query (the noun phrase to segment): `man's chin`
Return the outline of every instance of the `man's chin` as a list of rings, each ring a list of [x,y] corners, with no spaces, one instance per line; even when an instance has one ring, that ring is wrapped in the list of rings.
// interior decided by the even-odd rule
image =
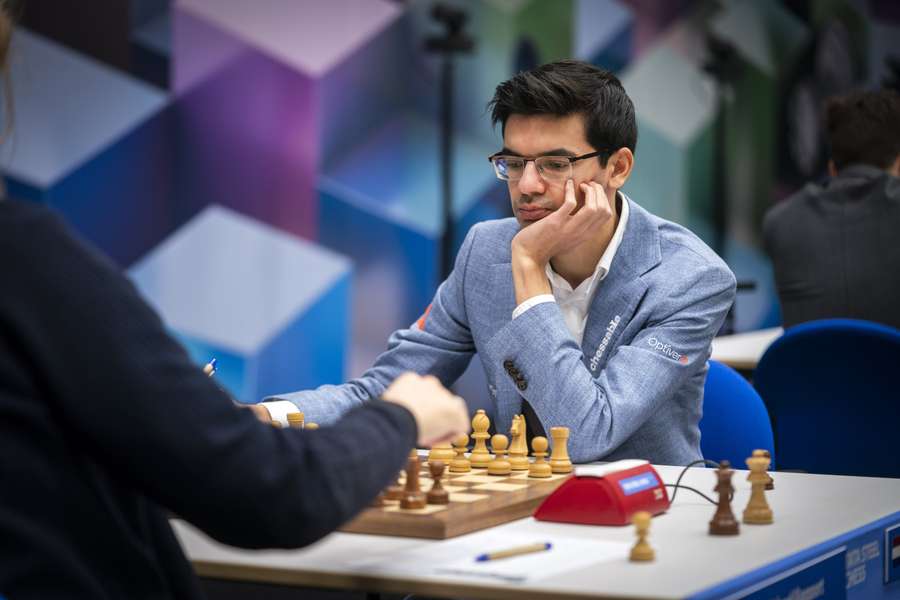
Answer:
[[[516,217],[518,224],[519,222],[520,229],[524,229],[526,227],[534,224],[547,217],[542,217],[539,219],[529,220],[523,219],[519,217]]]

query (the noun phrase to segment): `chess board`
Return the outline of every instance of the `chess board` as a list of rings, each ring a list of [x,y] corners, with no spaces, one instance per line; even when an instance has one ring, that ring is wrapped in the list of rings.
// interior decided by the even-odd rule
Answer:
[[[529,478],[527,471],[514,472],[505,476],[488,475],[486,469],[473,469],[467,473],[445,473],[442,479],[443,486],[449,493],[450,503],[445,505],[428,505],[422,509],[401,509],[398,501],[385,500],[385,506],[368,508],[339,530],[346,532],[435,539],[446,539],[530,516],[541,502],[572,474],[554,474],[549,478],[539,479]],[[421,490],[427,492],[433,484],[426,463],[422,462],[420,473]]]

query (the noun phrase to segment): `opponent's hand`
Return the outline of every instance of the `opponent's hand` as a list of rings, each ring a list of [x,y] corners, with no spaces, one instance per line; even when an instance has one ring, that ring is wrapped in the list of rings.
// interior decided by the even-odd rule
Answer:
[[[383,400],[396,403],[406,408],[412,413],[418,428],[417,447],[429,447],[435,444],[449,441],[469,431],[468,411],[465,402],[445,388],[436,377],[429,375],[424,377],[412,372],[407,372],[398,377],[385,391],[382,395]]]
[[[596,234],[598,228],[613,218],[613,211],[603,188],[599,183],[591,181],[580,183],[579,187],[584,197],[584,203],[579,208],[572,179],[566,181],[564,203],[553,213],[519,231],[512,241],[512,257],[532,261],[542,269],[552,257],[572,249]]]
[[[268,424],[272,424],[272,419],[270,414],[268,410],[261,404],[251,404],[247,405],[243,405],[248,409],[262,422]]]

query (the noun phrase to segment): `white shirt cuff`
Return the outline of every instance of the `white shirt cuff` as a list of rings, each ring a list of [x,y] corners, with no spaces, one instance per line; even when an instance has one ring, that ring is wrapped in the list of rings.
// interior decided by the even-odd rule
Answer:
[[[279,401],[262,402],[258,404],[265,407],[273,421],[278,421],[283,427],[288,427],[289,423],[287,419],[287,414],[300,412],[296,405],[289,401],[283,400],[277,400]]]
[[[555,297],[551,294],[544,294],[540,295],[534,296],[523,302],[515,308],[512,315],[512,319],[515,319],[531,308],[541,303],[556,302]]]

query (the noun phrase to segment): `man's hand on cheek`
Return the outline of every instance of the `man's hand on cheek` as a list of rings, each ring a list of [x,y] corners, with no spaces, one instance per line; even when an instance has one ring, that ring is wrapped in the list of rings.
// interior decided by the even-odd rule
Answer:
[[[546,264],[552,257],[576,247],[594,235],[601,226],[612,218],[612,210],[601,185],[592,181],[579,184],[583,199],[583,204],[577,201],[573,181],[569,179],[565,185],[565,199],[563,204],[555,211],[546,217],[524,228],[512,240],[512,251],[514,256],[527,258],[542,266]]]

